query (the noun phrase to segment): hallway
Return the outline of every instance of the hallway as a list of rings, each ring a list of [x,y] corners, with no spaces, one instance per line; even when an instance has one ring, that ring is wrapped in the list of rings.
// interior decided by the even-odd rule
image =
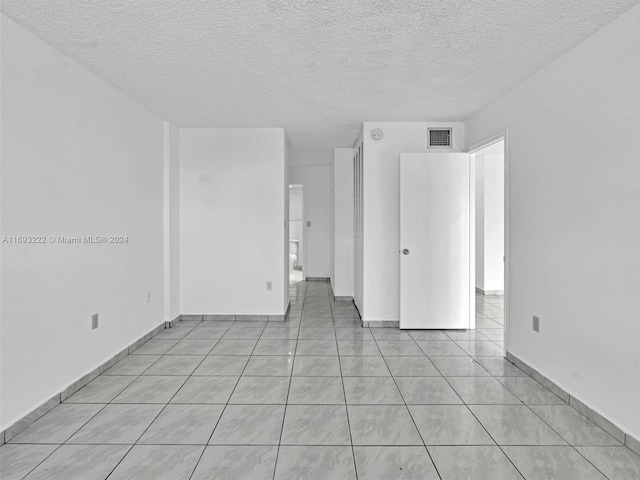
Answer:
[[[439,479],[569,479],[639,478],[640,458],[502,357],[503,298],[477,296],[477,331],[404,331],[386,328],[362,329],[353,304],[331,302],[328,282],[292,282],[290,317],[284,322],[244,322],[184,321],[162,332],[0,448],[3,479],[225,479]]]

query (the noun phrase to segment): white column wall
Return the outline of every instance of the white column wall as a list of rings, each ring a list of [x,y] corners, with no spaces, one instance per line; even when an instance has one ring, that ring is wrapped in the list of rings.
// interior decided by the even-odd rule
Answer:
[[[474,154],[475,166],[475,270],[476,288],[484,290],[485,278],[484,274],[485,264],[485,235],[484,231],[485,213],[485,195],[484,190],[485,186],[484,175],[484,155]]]
[[[164,253],[165,261],[164,265],[165,287],[165,321],[173,321],[180,313],[180,288],[179,265],[180,246],[179,195],[179,129],[170,122],[164,122]]]
[[[342,296],[353,297],[353,275],[354,271],[353,262],[354,234],[353,228],[354,202],[354,185],[353,148],[336,148],[335,153],[333,171],[334,181],[333,185],[334,219],[333,239],[334,251],[332,284],[334,296]]]
[[[364,122],[364,172],[363,183],[364,247],[363,308],[365,321],[398,321],[400,313],[400,261],[399,257],[400,221],[400,170],[399,163],[400,153],[428,153],[427,140],[429,127],[453,127],[453,148],[447,152],[461,152],[464,146],[464,127],[463,123],[439,122]],[[378,127],[384,131],[383,139],[377,141],[372,139],[370,131]],[[440,153],[444,150],[433,150]]]
[[[181,314],[281,315],[285,309],[285,298],[288,293],[288,265],[288,186],[286,177],[285,136],[283,129],[226,129],[189,128],[180,130],[180,282]],[[266,283],[272,281],[272,291],[267,290]]]

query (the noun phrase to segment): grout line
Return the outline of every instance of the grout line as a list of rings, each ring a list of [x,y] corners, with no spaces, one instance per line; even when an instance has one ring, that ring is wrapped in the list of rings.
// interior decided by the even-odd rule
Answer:
[[[162,358],[176,356],[169,353],[177,344],[184,340],[190,341],[186,337],[202,324],[202,320],[195,325],[189,325],[190,329],[185,335],[180,338],[163,354],[149,354],[152,355],[159,355],[158,359],[137,375],[135,379],[126,386],[107,403],[104,408],[109,405],[128,405],[132,404],[141,405],[156,405],[159,403],[114,403],[115,400],[127,389],[140,378],[157,376],[155,375],[143,375],[146,372],[159,362]],[[192,376],[195,371],[205,360],[224,335],[235,322],[235,320],[225,331],[222,337],[217,339],[201,339],[204,340],[214,340],[213,345],[207,354],[204,355],[202,359],[194,369],[191,374],[185,375],[156,375],[159,376],[186,376],[185,380],[171,397],[164,405],[148,426],[144,430],[127,452],[113,468],[110,472],[108,476],[110,476],[139,441],[167,407],[171,401],[178,393]],[[186,354],[179,354],[185,356],[189,356]],[[194,356],[201,356],[199,355],[191,354]]]
[[[164,405],[154,419],[141,434],[133,445],[129,444],[121,444],[124,445],[130,445],[130,447],[117,464],[113,468],[109,474],[111,475],[133,448],[147,432],[170,403],[191,377],[202,377],[203,375],[195,375],[195,371],[199,368],[206,359],[210,357],[214,348],[222,340],[234,340],[243,341],[243,339],[226,339],[225,336],[230,329],[235,325],[235,321],[226,327],[224,334],[219,339],[203,339],[201,340],[213,341],[213,345],[209,351],[192,371],[189,375],[179,375],[175,374],[169,375],[144,375],[163,358],[175,356],[168,352],[183,340],[192,340],[185,337],[192,333],[199,327],[204,326],[202,321],[196,325],[191,327],[191,330],[181,338],[177,339],[176,343],[166,352],[162,354],[147,354],[150,355],[158,355],[157,359],[142,371],[142,373],[130,375],[124,374],[119,374],[116,376],[129,377],[133,377],[130,383],[120,389],[112,398],[112,400],[106,403],[101,402],[91,403],[75,403],[69,402],[67,398],[63,403],[79,405],[85,404],[90,405],[104,405],[91,418],[80,427],[62,444],[51,443],[58,446],[54,450],[29,472],[29,474],[36,470],[39,466],[56,452],[64,445],[71,445],[66,443],[71,438],[88,423],[92,420],[110,404],[115,404],[114,402],[119,396],[139,379],[145,377],[165,376],[169,377],[176,376],[186,376],[185,380],[172,396],[169,401],[159,403]],[[510,389],[499,381],[498,378],[503,378],[505,375],[496,375],[482,366],[475,357],[483,357],[472,355],[465,351],[465,356],[435,355],[434,356],[453,358],[471,358],[473,362],[488,373],[488,376],[478,377],[464,375],[470,378],[491,378],[500,383],[500,385],[517,398],[520,403],[511,405],[524,405],[538,418],[561,438],[576,452],[598,471],[600,470],[575,448],[581,445],[574,445],[569,442],[552,427],[550,423],[546,421],[533,410],[532,406],[543,405],[556,405],[554,404],[529,404],[524,401]],[[185,445],[203,446],[200,456],[196,462],[191,473],[191,477],[193,476],[212,438],[233,395],[240,381],[243,377],[252,358],[257,357],[261,355],[255,355],[255,351],[266,330],[268,323],[264,323],[260,335],[258,339],[248,339],[256,341],[250,354],[227,400],[224,404],[206,404],[209,405],[224,405],[216,424],[205,444],[180,444]],[[297,346],[303,326],[304,314],[304,309],[307,299],[306,285],[305,284],[303,296],[302,309],[299,319],[292,319],[295,323],[298,330],[296,339],[296,349],[293,356],[293,364],[289,373],[289,382],[286,401],[284,406],[285,410],[283,416],[280,437],[278,442],[275,462],[273,476],[275,476],[286,416],[286,411],[289,404],[289,399],[294,369],[298,356],[306,357],[297,353]],[[338,362],[344,397],[344,408],[346,409],[350,440],[356,478],[358,474],[355,458],[355,448],[352,435],[349,416],[348,405],[341,363],[342,356],[338,348],[338,340],[337,336],[338,328],[335,324],[334,307],[331,302],[331,297],[329,297],[329,308],[331,312],[331,325],[334,335],[334,340],[336,344]],[[402,377],[402,375],[393,375],[390,370],[387,357],[402,358],[409,357],[406,355],[383,355],[380,349],[379,342],[372,334],[373,339],[367,341],[374,341],[379,352],[402,399],[404,406],[409,413],[411,419],[433,464],[437,471],[435,463],[418,427],[406,401],[398,385],[396,377]],[[427,353],[409,333],[412,342],[420,348],[422,355],[408,355],[411,357],[425,358],[432,363],[434,368],[453,390],[463,403],[455,405],[463,405],[469,410],[476,420],[483,428],[495,444],[513,465],[519,471],[500,445],[499,445],[485,427],[470,409],[468,405],[477,405],[465,403],[456,390],[451,385],[447,376],[443,375],[441,370],[432,361]],[[324,294],[309,295],[309,298],[320,299],[324,298]],[[159,405],[150,403],[129,403],[117,405],[126,405],[130,404],[143,405]],[[365,356],[355,356],[355,358],[367,359],[370,358],[378,358],[377,354],[375,357]],[[223,376],[217,375],[204,375],[210,377],[231,377],[236,375],[227,375]],[[366,341],[362,339],[345,339],[348,341],[355,342]],[[115,375],[106,375],[107,372],[102,372],[96,379],[103,375],[110,377]],[[304,375],[311,377],[328,377],[323,375]],[[309,323],[305,328],[314,328],[315,324]],[[554,393],[545,386],[541,384],[539,385],[551,393]],[[357,404],[362,406],[371,405],[381,406],[380,404]],[[462,445],[437,445],[442,446],[460,447]],[[451,342],[457,345],[457,341],[466,341],[450,339]],[[502,356],[494,356],[485,357],[501,358],[505,361]],[[314,302],[311,303],[320,305],[324,302]],[[355,377],[366,377],[370,375],[359,375]],[[439,378],[437,377],[430,377],[418,376],[424,378]],[[314,341],[327,339],[308,339]],[[177,403],[173,405],[186,405],[181,403]],[[180,354],[179,355],[188,356],[191,354]],[[141,357],[146,354],[136,354]],[[343,357],[353,357],[348,354]],[[263,377],[266,375],[257,375],[257,377]],[[450,375],[451,378],[458,377],[454,375]],[[337,445],[336,446],[344,447],[347,445]],[[486,404],[489,405],[500,405],[498,404]],[[281,406],[283,404],[272,404]],[[227,357],[231,355],[221,355]],[[87,384],[91,384],[95,379]],[[307,404],[311,406],[317,404]],[[473,445],[463,445],[467,447]],[[512,447],[518,445],[508,445]],[[532,445],[526,445],[525,446],[532,447]],[[488,340],[495,343],[492,339]],[[82,444],[72,444],[75,445],[84,445]],[[101,445],[99,444],[89,444],[92,445]],[[263,339],[267,341],[272,339]],[[167,446],[170,444],[161,444]],[[309,445],[313,447],[318,445]],[[175,340],[173,339],[164,339],[167,340]],[[529,377],[520,377],[523,378],[531,378]],[[197,338],[192,339],[197,341]],[[566,405],[566,402],[561,405]],[[245,377],[252,377],[248,375]],[[387,341],[383,339],[381,341]],[[131,353],[135,354],[135,351]]]
[[[124,455],[122,457],[114,466],[105,478],[105,480],[107,480],[113,473],[117,468],[123,461],[131,451],[135,445],[136,444],[131,444]]]
[[[273,443],[251,443],[215,444],[211,445],[204,443],[182,443],[178,444],[160,443],[139,444],[142,446],[163,446],[167,447],[172,446],[277,446]],[[134,444],[126,443],[80,443],[68,444],[46,443],[19,443],[18,445],[43,446],[43,445],[64,446],[131,446]],[[572,445],[549,445],[527,444],[513,443],[515,444],[503,445],[509,447],[567,447]],[[495,445],[479,444],[474,443],[465,445],[455,444],[440,444],[431,446],[461,447],[472,446],[486,446],[490,447]],[[575,445],[579,447],[609,448],[620,449],[624,448],[623,446],[597,445],[584,444],[586,445]],[[326,445],[319,445],[314,443],[310,444],[286,444],[282,446],[302,446],[321,447]],[[361,445],[364,447],[374,446],[381,447],[394,447],[396,446],[384,443],[380,444],[373,444]],[[404,404],[371,404],[367,406],[401,406]],[[419,447],[422,445],[397,445],[397,447]],[[344,447],[349,446],[344,444],[328,444],[325,446],[340,446]],[[339,406],[343,404],[327,404],[334,406]],[[276,404],[280,407],[284,404]],[[456,406],[464,406],[457,403]]]
[[[352,431],[350,421],[347,397],[346,391],[344,383],[344,377],[342,372],[341,357],[338,343],[337,334],[335,323],[333,315],[333,308],[330,303],[332,315],[332,320],[334,335],[335,336],[336,350],[338,357],[338,363],[344,399],[344,406],[346,414],[348,431],[350,440],[354,471],[356,480],[358,480],[358,470],[356,461],[355,450]]]
[[[164,411],[173,399],[193,375],[193,373],[204,361],[209,354],[205,354],[203,358],[189,375],[187,375],[185,380],[164,405],[148,426],[144,430],[124,456],[120,460],[112,469],[106,478],[110,477],[117,468],[123,461],[144,435]],[[146,369],[132,382],[124,389],[129,388],[136,380],[144,376],[144,373],[150,369],[164,357],[172,357],[167,353],[179,343],[184,340],[186,336],[192,333],[202,322],[193,326],[189,332],[188,332],[169,349],[163,354],[151,365]],[[220,340],[221,339],[216,339],[208,353],[210,353]],[[195,466],[194,465],[194,470],[206,448],[206,444]],[[121,392],[115,396],[109,404],[110,404],[123,392]]]
[[[101,375],[100,370],[115,359],[117,357],[122,356],[117,363],[130,355],[129,351],[135,344],[137,349],[159,334],[161,331],[166,329],[167,322],[163,322],[148,333],[144,335],[127,347],[123,349],[108,360],[97,367],[90,372],[82,376],[76,381],[69,385],[61,391],[57,393],[44,403],[40,405],[17,421],[1,432],[2,436],[0,446],[6,443],[10,443],[10,440],[20,434],[32,425],[76,393]],[[14,433],[11,437],[7,438],[7,431],[16,425],[44,407],[51,401],[58,401],[45,412],[34,419],[29,421],[28,425],[24,426],[18,431]],[[98,372],[96,376],[86,381],[83,380],[96,372]],[[68,390],[73,387],[76,388],[73,393],[67,394]],[[75,387],[79,382],[84,382],[81,386]],[[63,400],[62,395],[68,394]],[[110,364],[109,369],[116,364]],[[161,325],[164,328],[160,329]]]
[[[214,444],[210,445],[207,443],[182,443],[178,444],[162,443],[148,443],[138,445],[143,446],[219,446],[277,446],[273,443],[252,443]],[[126,443],[78,443],[68,444],[46,443],[19,443],[18,445],[43,446],[45,445],[62,446],[131,446],[134,444]],[[572,445],[545,445],[533,444],[516,443],[503,446],[510,447],[568,447]],[[464,445],[443,443],[444,444],[432,445],[429,446],[463,447],[468,446],[497,446],[487,444],[473,443]],[[583,447],[606,448],[620,449],[624,446],[579,444],[577,447]],[[308,444],[302,443],[300,444],[285,444],[282,446],[306,446],[321,447],[326,445],[319,445],[314,443]],[[373,444],[361,445],[364,447],[374,446],[383,447],[396,447],[385,443]],[[399,403],[397,404],[370,404],[365,406],[404,406]],[[419,447],[422,445],[397,445],[397,447]],[[333,444],[331,443],[326,446],[340,446],[344,447],[349,446],[344,444]],[[344,404],[326,404],[333,406],[341,406]],[[464,406],[459,403],[454,406]],[[277,406],[282,406],[285,404],[277,404]],[[258,404],[261,405],[271,405],[269,404]],[[326,405],[321,403],[319,406]]]
[[[460,399],[462,403],[478,423],[484,430],[494,443],[494,446],[497,446],[505,457],[522,477],[524,479],[524,475],[520,471],[511,459],[502,448],[496,440],[491,434],[483,423],[478,419],[476,415],[462,397],[457,391],[450,383],[448,377],[442,376],[449,386],[456,394]],[[493,378],[495,381],[495,377],[489,371],[485,369],[470,355],[468,356],[481,368],[486,371],[491,376],[487,377],[467,377],[470,378]],[[434,366],[438,372],[442,374],[442,373],[435,363]]]
[[[524,476],[515,465],[507,455],[495,439],[490,433],[484,425],[476,416],[474,412],[470,409],[468,405],[453,386],[450,383],[448,378],[444,375],[443,375],[441,370],[432,362],[435,369],[440,373],[442,377],[452,390],[458,397],[462,403],[467,409],[485,431],[494,443],[494,446],[498,447],[506,458],[521,475],[524,479]],[[465,351],[467,357],[471,358],[474,363],[485,370],[477,361],[472,355]],[[494,378],[491,372],[486,371],[491,377],[467,377],[470,378]],[[407,405],[407,410],[409,410],[409,413],[417,428],[417,423],[416,425],[410,410]],[[425,443],[425,447],[431,458],[431,452],[430,454],[429,449],[423,439],[423,443]],[[431,361],[427,353],[423,351],[423,352],[427,358]],[[447,336],[451,338],[446,332],[442,332]],[[460,357],[465,358],[461,355],[455,357]],[[418,428],[418,433],[422,436]],[[436,465],[432,458],[434,466]],[[393,377],[395,382],[395,377],[391,376]],[[398,388],[399,392],[401,390]],[[437,446],[442,446],[441,444]],[[404,395],[403,398],[404,400]],[[436,469],[437,471],[437,466]],[[401,393],[402,396],[402,392]]]
[[[387,368],[394,383],[403,401],[405,409],[406,409],[417,432],[420,438],[432,464],[439,478],[442,479],[442,477],[434,461],[430,451],[427,447],[423,436],[412,414],[401,390],[398,385],[395,377],[392,373],[390,369],[385,356],[380,352]],[[379,350],[379,345],[377,344],[377,340],[374,335],[374,340]],[[409,333],[409,335],[417,346],[417,343]],[[424,357],[427,358],[426,355],[423,350]],[[421,351],[422,349],[418,344]]]
[[[239,382],[251,359],[251,357],[259,341],[257,339],[251,354],[249,354],[247,361],[239,375],[233,388],[225,404],[207,441],[204,445],[204,447],[190,474],[189,479],[192,478],[206,450],[209,445],[218,426],[235,391]],[[212,348],[202,361],[201,363],[210,356],[215,347],[229,330],[229,329],[235,325],[236,321],[234,320],[225,333],[214,345]],[[263,329],[260,337],[266,328],[266,322]]]
[[[526,407],[537,417],[564,441],[568,444],[566,445],[569,446],[575,451],[589,463],[594,466],[597,470],[605,476],[605,478],[609,478],[607,476],[596,467],[577,450],[573,444],[572,444],[567,440],[558,432],[547,422],[541,417],[532,409],[530,404],[527,403],[523,400],[510,389],[505,385],[500,382],[503,387],[505,388],[515,396],[519,401],[520,399],[521,404]],[[510,458],[498,443],[497,441],[496,443],[503,453],[509,460],[524,478],[524,475],[517,468]],[[470,409],[469,410],[476,419],[483,427],[495,442],[495,440],[480,421],[476,416],[474,412]],[[557,397],[552,391],[545,386],[541,384],[539,384],[540,386]],[[491,376],[493,378],[497,381],[497,376],[487,370],[487,371]],[[537,405],[546,405],[544,404],[534,404]],[[532,378],[530,377],[521,377],[524,378]],[[551,405],[557,405],[555,404],[548,404]],[[495,320],[491,319],[489,319],[493,321]],[[515,446],[513,445],[508,445],[511,446]],[[532,446],[530,445],[525,445],[528,446]],[[507,361],[509,360],[504,359]],[[518,368],[517,365],[516,368]],[[500,377],[503,378],[505,377]]]
[[[578,450],[574,447],[577,447],[573,444],[562,435],[548,422],[532,409],[530,405],[523,402],[524,405],[538,418],[546,425],[564,441],[570,447],[590,464],[607,479],[610,478],[602,472]],[[542,387],[546,389],[545,385],[541,385]],[[565,406],[569,404],[560,405],[560,406]],[[592,446],[597,446],[596,444]],[[624,444],[621,445],[624,446]]]
[[[33,472],[43,463],[49,458],[56,452],[61,449],[64,444],[52,444],[58,446],[52,450],[50,454],[49,454],[40,462],[36,465],[30,470],[22,477],[20,478],[25,478]],[[40,445],[50,445],[48,444],[37,444]]]
[[[301,313],[300,320],[298,327],[298,332],[296,338],[296,346],[293,357],[294,357],[289,379],[289,385],[287,393],[287,397],[285,405],[283,414],[281,430],[276,452],[276,456],[273,468],[273,472],[272,479],[276,479],[275,478],[281,445],[282,437],[284,429],[284,425],[286,417],[288,402],[291,386],[292,379],[296,361],[298,344],[300,333],[302,321],[302,317],[304,314],[304,305],[306,301],[306,285],[304,285],[304,290]],[[285,321],[286,323],[286,316]]]
[[[66,440],[61,443],[51,443],[59,446],[53,450],[53,451],[40,462],[31,470],[26,474],[28,475],[32,473],[36,469],[47,459],[60,449],[62,446],[66,445],[66,442],[71,438],[81,429],[103,410],[108,405],[104,404],[102,408],[98,409],[94,415],[93,415],[69,436]],[[52,412],[55,408],[52,409],[40,418],[44,418],[48,414]],[[19,445],[23,443],[11,443]],[[83,405],[81,404],[75,404],[78,405]],[[30,426],[33,425],[34,421]],[[59,403],[56,407],[60,405]],[[29,444],[28,442],[24,444]]]

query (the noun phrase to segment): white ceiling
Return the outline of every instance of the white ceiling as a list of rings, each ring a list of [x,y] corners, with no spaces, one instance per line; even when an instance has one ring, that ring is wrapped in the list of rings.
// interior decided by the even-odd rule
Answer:
[[[464,120],[634,5],[640,0],[339,0],[2,0],[2,11],[15,21],[164,118],[182,126],[239,127],[286,127],[291,145],[292,164],[315,164],[331,162],[334,147],[352,146],[363,121],[389,121]]]

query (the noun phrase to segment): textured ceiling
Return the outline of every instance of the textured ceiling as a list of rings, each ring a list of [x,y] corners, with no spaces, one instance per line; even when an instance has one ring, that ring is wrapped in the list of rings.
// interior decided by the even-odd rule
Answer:
[[[329,163],[335,147],[352,146],[363,121],[464,120],[613,19],[638,4],[640,0],[440,0],[216,0],[3,0],[1,11],[33,33],[163,117],[181,126],[243,127],[285,127],[289,135],[293,164]]]

